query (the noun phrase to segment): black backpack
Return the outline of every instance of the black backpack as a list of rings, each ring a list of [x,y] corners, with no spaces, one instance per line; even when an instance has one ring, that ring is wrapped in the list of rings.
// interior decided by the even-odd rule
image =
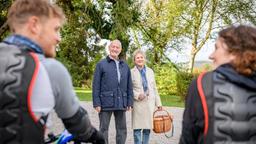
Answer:
[[[32,111],[31,104],[31,99],[33,87],[38,73],[39,67],[39,62],[38,58],[36,54],[17,47],[13,45],[9,45],[4,43],[0,43],[0,144],[42,144],[44,140],[44,127],[36,117]]]

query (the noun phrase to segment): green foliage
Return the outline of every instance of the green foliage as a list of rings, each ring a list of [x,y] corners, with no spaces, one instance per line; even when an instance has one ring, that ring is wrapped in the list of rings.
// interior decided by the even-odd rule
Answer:
[[[186,8],[184,3],[183,0],[161,1],[163,0],[150,0],[147,4],[141,19],[143,19],[136,25],[139,31],[141,31],[143,35],[143,41],[148,42],[147,45],[153,45],[148,47],[150,50],[150,61],[155,64],[159,64],[163,62],[165,57],[165,53],[169,48],[173,48],[178,44],[176,43],[171,43],[169,42],[178,37],[182,35],[185,28],[183,24],[180,23],[180,17],[183,12]]]
[[[183,16],[182,14],[183,20],[179,23],[183,23],[188,26],[187,29],[187,34],[184,34],[189,40],[191,44],[190,61],[189,67],[191,74],[193,71],[194,61],[197,54],[206,43],[209,39],[217,37],[211,37],[214,35],[214,31],[218,31],[224,27],[233,24],[242,24],[255,23],[256,11],[255,12],[256,5],[255,0],[183,0],[184,2],[186,1],[188,5],[184,12]]]
[[[72,75],[73,81],[74,86],[82,86],[87,88],[91,88],[91,81],[93,73],[96,63],[101,59],[104,48],[88,44],[88,38],[92,37],[94,33],[89,31],[89,30],[95,23],[91,18],[86,12],[90,13],[90,12],[96,8],[89,2],[85,4],[82,0],[71,1],[70,6],[65,3],[60,3],[63,1],[59,1],[59,4],[64,8],[67,18],[67,22],[62,31],[62,41],[59,48],[57,52],[57,58],[64,63]],[[100,14],[95,11],[94,15]]]
[[[255,12],[256,5],[255,0],[222,0],[221,2],[220,0],[218,12],[225,24],[243,23],[247,23],[250,22],[254,24],[256,24],[256,19],[255,21],[256,14],[256,10]]]
[[[170,64],[162,64],[160,65],[155,65],[153,69],[154,69],[156,82],[157,83],[157,87],[160,94],[161,95],[175,95],[177,94],[176,79],[176,72],[177,70]]]
[[[190,84],[192,81],[192,79],[197,77],[200,73],[210,71],[212,70],[212,65],[210,64],[203,64],[202,66],[194,69],[193,73],[188,72],[188,70],[186,69],[182,69],[184,70],[179,69],[178,73],[177,71],[176,83],[177,91],[177,95],[179,95],[182,101],[184,101],[188,91],[188,88]]]
[[[177,94],[178,95],[180,96],[182,101],[184,101],[187,94],[189,85],[191,82],[193,78],[193,74],[189,73],[185,71],[179,71],[177,74],[176,80]]]
[[[0,41],[1,41],[9,34],[9,30],[7,24],[7,11],[10,6],[11,6],[12,0],[0,0],[1,5],[0,6]]]
[[[164,106],[180,107],[184,107],[184,102],[182,102],[181,103],[180,98],[179,96],[171,95],[160,95],[163,107]],[[84,101],[92,101],[92,91],[90,90],[86,90],[82,88],[77,88],[79,87],[75,88],[76,93],[79,99],[79,100]]]
[[[138,20],[139,14],[135,7],[132,7],[133,3],[125,1],[110,2],[103,0],[94,3],[89,0],[80,0],[68,1],[68,3],[64,0],[59,0],[57,4],[61,5],[64,10],[67,17],[67,23],[62,30],[62,41],[58,50],[57,55],[58,59],[62,61],[66,65],[72,76],[74,85],[87,88],[90,88],[94,70],[98,61],[104,56],[105,48],[96,45],[97,41],[101,38],[108,39],[118,39],[122,42],[123,50],[122,54],[124,58],[129,44],[127,30],[134,22]]]
[[[113,22],[111,32],[110,30],[109,38],[112,39],[119,39],[122,43],[122,52],[120,55],[120,56],[122,59],[126,59],[126,53],[128,49],[129,43],[129,36],[127,32],[129,28],[139,21],[139,15],[140,17],[139,9],[138,5],[135,5],[135,3],[131,1],[123,0],[119,0],[121,1],[116,1],[113,5],[112,13],[111,14]]]

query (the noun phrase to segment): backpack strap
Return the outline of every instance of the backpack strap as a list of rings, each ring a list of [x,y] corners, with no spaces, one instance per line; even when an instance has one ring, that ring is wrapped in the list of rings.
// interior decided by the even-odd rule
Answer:
[[[39,119],[37,119],[35,114],[33,113],[32,108],[32,94],[36,80],[37,77],[39,72],[39,59],[35,53],[30,52],[29,54],[30,54],[34,61],[35,65],[34,72],[31,79],[28,90],[27,102],[28,106],[28,111],[31,117],[34,121],[34,122],[38,122]]]
[[[204,72],[200,74],[197,79],[197,86],[199,94],[203,108],[204,116],[204,136],[206,136],[208,131],[209,123],[209,114],[207,104],[206,97],[203,90],[202,81],[203,78],[206,73]]]

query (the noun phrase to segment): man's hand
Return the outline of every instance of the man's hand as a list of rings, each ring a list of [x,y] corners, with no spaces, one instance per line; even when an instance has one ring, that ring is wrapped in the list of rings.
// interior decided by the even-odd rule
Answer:
[[[101,111],[101,107],[99,106],[94,108],[96,109],[95,110],[99,113]]]
[[[132,110],[132,108],[133,107],[129,106],[125,109],[128,111]]]

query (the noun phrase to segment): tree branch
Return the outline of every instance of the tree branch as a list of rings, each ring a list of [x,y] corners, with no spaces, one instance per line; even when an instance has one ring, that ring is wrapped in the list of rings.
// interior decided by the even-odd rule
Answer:
[[[0,28],[0,38],[3,34],[3,33],[7,31],[8,27],[7,21],[5,21],[5,22]]]

